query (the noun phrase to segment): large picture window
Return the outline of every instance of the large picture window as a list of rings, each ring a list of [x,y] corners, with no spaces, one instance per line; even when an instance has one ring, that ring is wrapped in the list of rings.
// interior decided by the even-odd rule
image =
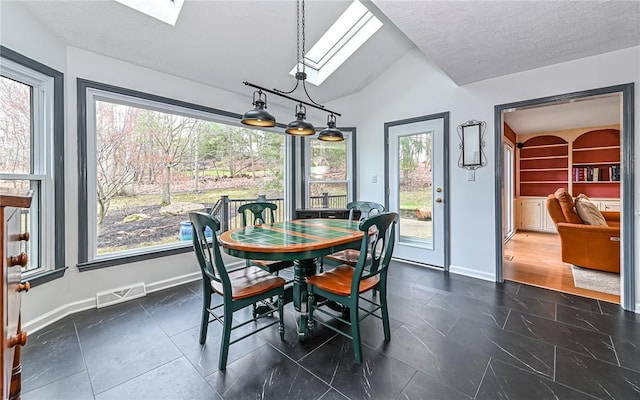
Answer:
[[[15,193],[32,193],[32,204],[29,210],[23,210],[21,217],[21,232],[30,232],[30,241],[23,243],[23,251],[28,255],[28,263],[23,269],[23,279],[30,280],[33,285],[61,275],[64,270],[64,204],[60,199],[63,194],[64,159],[63,154],[63,103],[62,95],[63,77],[61,73],[3,47],[0,62],[0,190]]]
[[[191,248],[191,228],[188,222],[188,211],[206,210],[219,218],[225,230],[239,225],[235,210],[240,204],[264,198],[279,205],[280,217],[285,218],[285,135],[276,132],[252,129],[240,125],[237,117],[198,107],[127,90],[81,81],[85,89],[86,125],[86,153],[81,155],[87,166],[85,205],[80,221],[86,220],[87,244],[80,261],[88,266],[115,259],[146,257],[163,254],[167,251],[184,250]]]
[[[331,142],[319,140],[315,137],[309,138],[306,142],[305,160],[307,173],[306,196],[305,202],[307,208],[344,208],[348,202],[353,200],[354,184],[353,180],[354,174],[354,129],[349,130],[342,128],[345,137],[344,141]]]

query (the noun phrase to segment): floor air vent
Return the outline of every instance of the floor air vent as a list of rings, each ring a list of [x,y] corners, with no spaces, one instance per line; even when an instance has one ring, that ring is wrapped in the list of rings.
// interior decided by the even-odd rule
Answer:
[[[100,308],[130,300],[146,296],[146,289],[144,283],[138,283],[130,286],[114,290],[96,293],[97,308]]]

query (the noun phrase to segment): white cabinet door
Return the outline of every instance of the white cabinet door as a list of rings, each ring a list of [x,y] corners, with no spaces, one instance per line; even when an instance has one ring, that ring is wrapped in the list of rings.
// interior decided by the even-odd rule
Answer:
[[[620,211],[620,201],[618,200],[603,200],[598,202],[599,210],[602,211]]]
[[[558,233],[555,224],[551,218],[546,208],[546,201],[541,204],[543,204],[542,208],[544,217],[543,216],[544,224],[543,230],[546,232]]]
[[[520,212],[519,219],[520,221],[519,228],[525,230],[542,230],[543,224],[541,209],[541,201],[538,199],[520,199]]]

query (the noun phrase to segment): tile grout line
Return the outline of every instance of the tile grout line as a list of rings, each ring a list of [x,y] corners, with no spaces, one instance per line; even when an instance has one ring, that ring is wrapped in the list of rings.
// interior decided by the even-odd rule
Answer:
[[[553,369],[553,381],[556,382],[556,378],[557,362],[557,347],[558,346],[554,345],[554,350]]]
[[[483,382],[489,368],[492,357],[490,356],[486,366],[482,377],[478,385],[478,388],[476,389],[476,393],[474,394],[473,399],[476,399],[477,397]]]
[[[505,317],[505,322],[503,324],[502,329],[506,331],[506,329],[505,328],[508,321],[511,313],[512,311],[512,310],[510,307],[509,309],[506,319]]]
[[[411,377],[407,382],[407,384],[400,390],[398,395],[396,396],[396,400],[399,400],[407,387],[411,384],[416,377],[418,373],[420,371],[416,369],[414,373]],[[405,396],[408,400],[408,398],[406,395]]]
[[[80,351],[87,376],[92,392],[94,400],[95,399],[96,393],[94,388],[93,381],[91,378],[85,356],[82,344],[80,340],[78,329],[76,324],[75,319],[72,318],[72,320],[76,337]]]
[[[596,300],[601,314],[604,315],[605,315],[602,309],[602,308],[600,300]]]
[[[265,343],[291,361],[296,365],[320,381],[324,383],[329,387],[328,391],[332,389],[334,390],[346,398],[350,398],[347,396],[335,387],[329,382],[327,382],[323,379],[305,367],[298,361],[295,360],[285,353],[269,342]],[[324,345],[327,341],[318,346],[318,348]],[[299,360],[302,360],[307,357],[308,354],[303,357]],[[331,337],[331,339],[336,338],[337,334]],[[321,397],[327,393],[325,392]],[[318,349],[316,348],[314,351]]]
[[[613,350],[615,357],[616,355],[616,360],[618,364],[618,366],[622,367],[616,350],[615,348],[615,344],[614,344],[612,335],[609,335],[610,343],[611,341],[612,349]]]

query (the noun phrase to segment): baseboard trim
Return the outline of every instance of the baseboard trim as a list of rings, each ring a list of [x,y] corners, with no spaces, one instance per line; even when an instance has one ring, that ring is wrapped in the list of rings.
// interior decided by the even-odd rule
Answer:
[[[188,283],[201,279],[202,275],[200,271],[164,280],[151,283],[146,285],[147,293],[151,293],[166,289]]]
[[[449,272],[470,277],[492,282],[496,282],[496,278],[494,273],[487,272],[483,272],[473,269],[452,265],[450,265]]]
[[[27,331],[31,335],[59,320],[64,318],[69,315],[90,309],[96,308],[96,300],[95,296],[90,298],[67,304],[59,307],[32,320],[25,322],[22,326],[24,331]]]
[[[23,323],[23,329],[27,331],[31,334],[35,333],[45,328],[53,323],[70,315],[83,311],[97,308],[96,298],[94,294],[92,297],[63,305],[32,320]],[[201,279],[201,271],[192,273],[160,281],[145,284],[147,293],[151,293],[188,283]],[[116,287],[111,290],[116,290]]]

